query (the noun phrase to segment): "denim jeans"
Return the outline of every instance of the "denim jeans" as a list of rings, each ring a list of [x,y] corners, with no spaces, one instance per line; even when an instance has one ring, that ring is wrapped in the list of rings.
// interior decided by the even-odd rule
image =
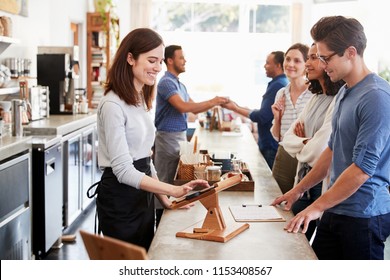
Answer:
[[[312,246],[319,259],[328,260],[380,260],[384,260],[384,250],[385,242],[390,233],[390,213],[369,218],[357,218],[326,212],[324,213],[317,228],[317,232]]]
[[[260,150],[260,151],[267,163],[270,169],[272,169],[276,154],[276,150],[270,149],[266,149],[268,150]]]
[[[320,183],[313,187],[308,191],[304,193],[302,197],[299,199],[293,204],[291,209],[294,214],[295,215],[305,209],[309,206],[317,199],[321,196],[322,188],[322,182],[320,182]],[[319,221],[318,219],[317,219],[310,222],[307,230],[305,234],[309,242],[314,232]]]

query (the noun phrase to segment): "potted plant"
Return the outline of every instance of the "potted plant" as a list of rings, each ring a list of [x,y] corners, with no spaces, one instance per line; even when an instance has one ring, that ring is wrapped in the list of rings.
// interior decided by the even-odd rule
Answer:
[[[113,13],[113,7],[115,6],[113,2],[113,0],[94,0],[95,10],[96,12],[100,13],[104,23],[108,22],[107,21],[107,18],[106,13],[114,14]]]
[[[387,81],[390,82],[390,70],[388,67],[386,68],[379,73],[379,77],[380,76]]]
[[[96,12],[100,13],[103,23],[104,29],[105,29],[107,21],[107,13],[111,14],[110,15],[111,23],[110,21],[110,26],[112,29],[114,35],[118,45],[119,41],[119,33],[118,18],[114,11],[115,3],[114,5],[114,0],[94,0],[95,10]],[[109,30],[104,30],[105,32],[109,32]]]

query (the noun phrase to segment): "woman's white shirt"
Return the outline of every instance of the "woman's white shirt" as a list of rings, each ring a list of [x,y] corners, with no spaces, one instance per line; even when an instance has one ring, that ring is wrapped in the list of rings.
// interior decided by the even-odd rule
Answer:
[[[281,129],[280,133],[281,137],[281,140],[283,140],[285,134],[292,124],[303,110],[306,104],[310,99],[312,95],[311,91],[307,89],[302,93],[299,96],[294,106],[291,99],[290,90],[291,84],[289,84],[285,87],[280,89],[277,93],[275,97],[275,101],[285,96],[285,109],[281,121]],[[274,138],[278,141],[279,139]],[[272,127],[271,130],[272,132]]]
[[[303,164],[306,163],[313,167],[324,149],[327,147],[328,141],[332,130],[331,123],[335,101],[334,96],[329,96],[322,94],[318,95],[313,95],[296,121],[290,126],[289,130],[285,133],[283,141],[281,144],[290,155],[297,158],[298,162],[297,171],[299,171]],[[307,137],[299,137],[294,133],[294,129],[297,122],[301,122],[304,123],[305,135]],[[306,144],[302,143],[306,140],[308,140]],[[296,184],[297,182],[297,176],[296,178]]]

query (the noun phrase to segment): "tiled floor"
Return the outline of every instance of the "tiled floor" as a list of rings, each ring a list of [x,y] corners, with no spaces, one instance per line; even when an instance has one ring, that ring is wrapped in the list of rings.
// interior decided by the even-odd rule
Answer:
[[[82,229],[88,232],[94,232],[95,212],[96,207],[94,203],[91,203],[90,207],[76,220],[72,226],[67,229],[64,234],[75,234],[76,238],[75,242],[67,243],[63,242],[63,246],[59,249],[51,249],[47,255],[44,259],[47,260],[85,260],[89,259],[88,255],[86,251],[81,237],[78,230]],[[385,254],[385,259],[390,261],[390,239],[389,237],[386,243]]]

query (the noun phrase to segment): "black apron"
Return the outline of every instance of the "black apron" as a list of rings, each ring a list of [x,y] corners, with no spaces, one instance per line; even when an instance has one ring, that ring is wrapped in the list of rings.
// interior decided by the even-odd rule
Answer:
[[[96,204],[99,223],[99,228],[104,235],[135,244],[143,247],[148,250],[154,235],[154,211],[153,194],[125,184],[119,183],[111,168],[105,168],[101,181],[98,187]],[[149,176],[151,175],[150,164],[150,158],[144,158],[134,162],[135,168]]]
[[[296,158],[291,157],[281,144],[280,146],[279,144],[272,169],[272,173],[282,192],[284,194],[293,188],[297,169],[297,164],[298,162]]]

